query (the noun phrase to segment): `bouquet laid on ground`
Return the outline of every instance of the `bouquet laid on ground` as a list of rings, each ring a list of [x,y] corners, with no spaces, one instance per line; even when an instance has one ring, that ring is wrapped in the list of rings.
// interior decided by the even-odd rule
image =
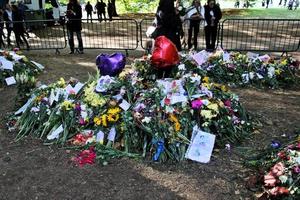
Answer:
[[[280,143],[273,141],[269,150],[265,150],[268,152],[264,152],[259,156],[259,160],[251,161],[252,165],[254,165],[259,168],[265,170],[260,182],[263,186],[263,193],[259,194],[259,199],[287,199],[285,200],[299,199],[300,193],[300,141],[299,139],[295,141],[281,147]]]
[[[214,53],[203,51],[193,54],[183,54],[182,57],[181,63],[178,67],[173,69],[172,75],[173,77],[180,76],[184,73],[191,72],[204,75],[210,78],[213,82],[231,85],[232,86],[245,86],[250,85],[258,87],[276,88],[281,87],[291,87],[299,83],[299,66],[300,62],[291,57],[275,57],[267,55],[260,55],[249,52],[245,54],[234,52],[229,53],[222,50],[219,50]]]
[[[44,69],[44,67],[38,63],[28,60],[22,53],[17,50],[11,52],[5,51],[1,51],[0,49],[0,86],[17,84],[19,90],[19,94],[24,96],[20,98],[26,97],[26,96],[30,91],[30,89],[34,88],[36,82],[36,78],[35,77],[40,71]]]
[[[156,161],[164,161],[168,159],[180,161],[185,159],[187,151],[192,151],[191,142],[198,140],[197,131],[204,136],[212,133],[216,138],[216,145],[222,148],[228,143],[236,143],[251,133],[252,127],[248,115],[240,104],[238,96],[230,92],[226,86],[210,82],[208,77],[189,72],[178,78],[166,78],[156,79],[149,74],[145,75],[148,59],[140,59],[133,63],[131,67],[126,67],[117,77],[105,76],[91,77],[85,84],[73,79],[67,82],[62,79],[55,83],[42,86],[33,91],[31,97],[26,104],[15,113],[15,117],[10,121],[10,127],[16,127],[18,131],[17,140],[25,136],[32,135],[44,139],[46,143],[66,144],[86,149],[74,159],[80,164],[92,162],[95,158],[104,162],[108,159],[122,156],[133,157],[146,157]]]

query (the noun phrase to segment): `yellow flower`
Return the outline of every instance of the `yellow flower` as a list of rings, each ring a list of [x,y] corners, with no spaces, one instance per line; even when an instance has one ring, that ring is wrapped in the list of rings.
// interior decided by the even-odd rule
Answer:
[[[223,86],[222,84],[221,89],[223,92],[227,92],[228,90],[228,89],[224,84]]]
[[[102,125],[105,127],[107,127],[107,115],[105,114],[101,116]]]
[[[202,79],[204,83],[209,83],[209,77],[206,76]]]
[[[66,110],[67,110],[67,111],[75,108],[75,104],[72,103],[72,102],[65,100],[62,104],[62,106],[61,107]]]
[[[276,69],[275,72],[276,75],[280,75],[281,74],[281,70],[280,69]]]
[[[66,85],[64,78],[61,77],[57,83],[60,87],[65,87],[65,83]]]
[[[224,103],[221,101],[220,100],[219,105],[222,109],[224,107]]]
[[[99,117],[95,117],[93,121],[94,121],[94,122],[97,126],[101,125],[101,119]]]
[[[201,110],[201,113],[200,113],[202,117],[204,117],[206,119],[211,119],[217,115],[213,115],[211,110]]]
[[[114,114],[116,115],[112,114],[108,114],[107,119],[109,122],[114,122],[118,121],[119,117],[119,114]]]
[[[170,114],[169,118],[170,120],[171,121],[176,123],[177,122],[178,124],[178,120],[174,114]]]
[[[84,89],[84,101],[91,106],[96,107],[102,107],[106,102],[105,98],[103,98],[101,94],[98,94],[94,92],[96,83],[95,81],[90,84]]]
[[[108,109],[107,114],[109,114],[113,115],[117,114],[121,112],[121,109],[118,107],[114,108],[112,108]]]
[[[207,108],[209,108],[209,109],[214,111],[218,113],[219,112],[218,108],[218,104],[214,103],[212,103],[208,105]]]
[[[283,59],[281,62],[281,65],[287,65],[288,62],[287,59]]]
[[[178,122],[176,122],[174,126],[175,126],[175,131],[178,132],[180,131],[181,127],[180,123]]]

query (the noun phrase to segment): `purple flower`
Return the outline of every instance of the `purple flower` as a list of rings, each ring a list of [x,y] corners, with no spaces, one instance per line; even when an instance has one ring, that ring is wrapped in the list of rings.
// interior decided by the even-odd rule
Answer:
[[[75,110],[79,112],[81,112],[81,106],[78,102],[75,106]]]
[[[200,99],[199,99],[192,101],[192,108],[194,109],[198,109],[202,107],[203,103]]]
[[[79,124],[82,126],[84,126],[88,123],[82,118],[79,119]]]
[[[300,167],[299,166],[295,166],[293,169],[294,173],[295,173],[299,174],[300,172]]]
[[[272,141],[271,145],[273,149],[274,148],[277,149],[278,148],[282,145],[280,143],[276,141]]]

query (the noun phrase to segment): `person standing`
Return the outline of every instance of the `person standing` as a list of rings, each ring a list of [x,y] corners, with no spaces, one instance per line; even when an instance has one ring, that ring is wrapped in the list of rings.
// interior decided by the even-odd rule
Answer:
[[[205,14],[205,31],[206,49],[209,51],[214,51],[216,43],[218,28],[218,24],[220,20],[222,17],[222,13],[220,7],[217,5],[216,4],[215,0],[208,0],[207,5],[204,6]]]
[[[7,30],[7,45],[9,46],[11,45],[11,41],[10,39],[11,33],[13,30],[13,26],[12,11],[11,6],[8,2],[8,4],[6,4],[6,8],[3,16],[5,23],[6,21],[5,25]]]
[[[4,34],[3,29],[4,31],[4,22],[3,15],[3,11],[4,10],[0,9],[0,48],[5,47],[4,41],[3,40]]]
[[[67,11],[66,16],[68,20],[67,23],[68,38],[69,42],[70,50],[71,50],[70,54],[74,54],[74,33],[76,33],[78,42],[79,54],[83,54],[83,45],[81,33],[82,27],[82,20],[81,22],[82,14],[82,10],[80,5],[77,0],[69,0],[69,2],[67,5]]]
[[[92,24],[92,16],[93,8],[89,1],[88,1],[85,7],[85,11],[87,12],[87,24],[89,20],[89,16]]]
[[[13,30],[15,35],[17,47],[20,48],[20,43],[21,45],[23,39],[23,43],[24,41],[27,47],[27,50],[29,50],[29,45],[27,39],[25,37],[25,30],[24,26],[23,21],[24,20],[22,14],[16,5],[12,5],[12,18],[14,23],[13,26]],[[22,41],[21,39],[22,37]]]
[[[104,18],[105,22],[106,20],[106,4],[102,1],[104,0],[101,0],[99,3],[99,0],[97,0],[97,3],[95,7],[96,7],[98,18],[98,19],[101,23]],[[102,17],[103,14],[103,18]]]
[[[198,43],[197,41],[200,25],[201,20],[204,19],[204,9],[201,5],[200,1],[198,0],[194,0],[191,7],[188,10],[186,16],[187,19],[189,24],[188,35],[188,49],[191,49],[193,45],[196,51]],[[193,44],[192,43],[192,35],[193,37]],[[194,32],[194,36],[193,36],[193,32]]]
[[[182,50],[180,39],[183,33],[181,20],[179,14],[176,14],[174,4],[174,0],[160,0],[158,8],[156,14],[156,22],[157,20],[155,34],[153,35],[154,39],[155,39],[160,36],[164,36],[166,37],[174,43],[177,48],[178,52]]]
[[[108,4],[107,9],[110,22],[111,20],[112,22],[112,20],[114,9],[113,5],[111,1],[112,0],[108,0]]]

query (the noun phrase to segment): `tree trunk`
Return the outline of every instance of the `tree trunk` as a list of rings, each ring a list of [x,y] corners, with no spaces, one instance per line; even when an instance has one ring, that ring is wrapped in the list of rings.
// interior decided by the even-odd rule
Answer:
[[[118,17],[117,10],[116,12],[116,7],[115,0],[111,0],[111,1],[113,5],[113,14],[112,12],[113,15],[111,16]]]

